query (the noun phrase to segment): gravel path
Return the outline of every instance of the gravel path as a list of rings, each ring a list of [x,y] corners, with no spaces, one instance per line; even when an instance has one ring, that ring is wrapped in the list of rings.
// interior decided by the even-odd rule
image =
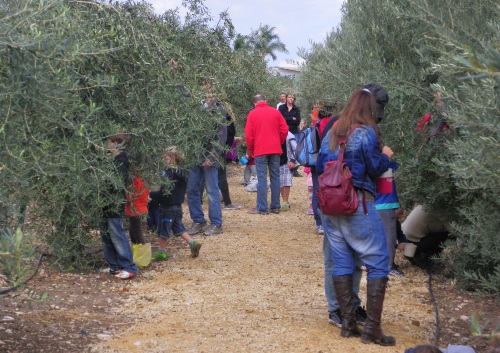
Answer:
[[[189,249],[178,239],[171,241],[172,255],[168,261],[156,264],[133,280],[130,298],[115,312],[122,317],[121,333],[92,348],[93,352],[278,352],[400,352],[417,344],[433,341],[433,313],[426,286],[427,276],[419,269],[413,267],[398,254],[397,260],[407,275],[401,278],[391,278],[384,309],[383,326],[385,333],[396,337],[398,346],[390,347],[363,344],[357,339],[342,339],[338,328],[328,324],[326,303],[323,290],[322,236],[316,233],[312,217],[305,214],[308,207],[307,190],[304,178],[295,178],[291,193],[291,211],[273,215],[249,215],[245,210],[254,207],[256,194],[246,192],[240,184],[244,167],[232,165],[228,174],[232,200],[244,207],[239,211],[223,211],[224,234],[213,237],[194,236],[203,243],[199,259],[189,258]],[[363,278],[361,296],[364,302],[366,282]],[[189,217],[186,209],[185,224],[190,225]]]

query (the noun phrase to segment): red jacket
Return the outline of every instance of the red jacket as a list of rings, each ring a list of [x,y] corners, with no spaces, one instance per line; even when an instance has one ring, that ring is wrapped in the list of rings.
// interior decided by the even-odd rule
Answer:
[[[140,177],[134,177],[133,182],[133,192],[127,193],[126,198],[127,198],[127,202],[125,206],[125,212],[126,216],[131,217],[136,217],[140,215],[148,212],[148,199],[150,190],[146,188],[145,184]]]
[[[247,146],[249,151],[249,155],[254,157],[271,154],[282,154],[282,145],[285,141],[289,129],[287,124],[281,113],[276,109],[268,105],[267,102],[259,102],[251,112],[249,113],[244,131],[245,133]]]
[[[331,117],[327,117],[320,119],[318,122],[318,127],[320,139],[324,136],[324,130],[326,126],[330,121],[333,118]],[[338,117],[335,118],[338,120]]]

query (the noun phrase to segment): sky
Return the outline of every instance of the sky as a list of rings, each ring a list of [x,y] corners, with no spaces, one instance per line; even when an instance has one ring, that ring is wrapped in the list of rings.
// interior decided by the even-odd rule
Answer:
[[[323,43],[329,33],[340,24],[341,14],[340,9],[344,0],[293,0],[285,1],[253,0],[207,0],[203,2],[215,19],[220,13],[227,10],[237,33],[248,35],[253,30],[258,29],[261,24],[275,27],[274,33],[278,35],[289,51],[288,54],[276,52],[278,59],[274,61],[268,56],[268,66],[277,66],[280,62],[288,60],[295,60],[299,58],[297,54],[298,48],[311,49],[310,41],[317,43]],[[182,0],[145,0],[152,5],[157,13],[161,14],[167,10],[181,6]]]

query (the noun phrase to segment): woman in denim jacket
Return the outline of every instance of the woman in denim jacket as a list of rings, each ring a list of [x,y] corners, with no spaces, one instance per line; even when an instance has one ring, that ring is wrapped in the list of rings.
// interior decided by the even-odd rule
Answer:
[[[375,179],[389,168],[389,160],[393,155],[392,149],[381,145],[377,123],[377,106],[373,95],[366,89],[354,91],[338,120],[322,141],[316,167],[318,174],[322,173],[327,162],[337,159],[339,151],[338,136],[346,136],[351,132],[343,157],[351,170],[353,186],[358,190],[358,197],[367,202],[361,202],[356,212],[350,215],[336,216],[324,216],[325,231],[331,246],[334,265],[333,274],[334,287],[343,319],[341,333],[341,337],[361,336],[362,343],[375,343],[385,346],[395,346],[395,338],[384,335],[380,326],[384,299],[389,270],[388,253],[384,228],[373,202],[376,186]],[[353,277],[356,252],[367,268],[367,298],[366,305],[367,317],[363,333],[357,328],[353,292]],[[362,203],[366,203],[366,215],[364,209]],[[353,129],[356,125],[362,125],[357,128]]]

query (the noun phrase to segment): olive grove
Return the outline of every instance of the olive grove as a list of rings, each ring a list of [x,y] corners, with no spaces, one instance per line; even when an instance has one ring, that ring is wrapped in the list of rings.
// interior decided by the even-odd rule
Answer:
[[[199,162],[204,141],[212,136],[216,125],[225,119],[203,111],[203,100],[210,94],[226,103],[227,109],[240,127],[256,92],[272,94],[280,89],[278,79],[268,74],[265,65],[258,57],[232,50],[232,42],[236,34],[228,14],[223,12],[214,19],[201,0],[185,1],[187,15],[182,19],[177,8],[158,15],[148,3],[139,1],[111,2],[107,1],[39,0],[10,0],[0,3],[0,210],[2,268],[11,274],[10,283],[17,283],[23,275],[13,270],[26,253],[27,239],[21,240],[22,234],[13,230],[22,223],[25,210],[36,216],[42,227],[43,240],[62,264],[82,264],[86,251],[96,240],[91,231],[98,225],[100,210],[114,196],[106,194],[106,185],[111,181],[119,184],[104,149],[105,137],[118,133],[126,133],[133,137],[127,151],[135,172],[140,174],[151,184],[158,183],[163,151],[169,146],[176,145],[186,154],[186,167]]]
[[[499,135],[500,41],[499,6],[494,0],[467,1],[377,0],[350,0],[343,4],[343,16],[340,26],[331,32],[324,43],[315,43],[311,51],[302,53],[307,62],[299,82],[299,88],[307,103],[319,98],[327,102],[346,101],[352,91],[372,82],[378,82],[387,88],[390,98],[381,127],[384,142],[392,147],[401,166],[396,176],[399,195],[408,210],[415,204],[421,204],[452,223],[455,240],[448,243],[440,258],[449,274],[454,275],[463,287],[484,292],[498,293],[500,286],[500,249],[498,238],[500,223]],[[442,92],[445,106],[441,113],[450,127],[448,133],[434,138],[426,138],[414,132],[417,119],[434,110],[434,95],[438,91]]]

